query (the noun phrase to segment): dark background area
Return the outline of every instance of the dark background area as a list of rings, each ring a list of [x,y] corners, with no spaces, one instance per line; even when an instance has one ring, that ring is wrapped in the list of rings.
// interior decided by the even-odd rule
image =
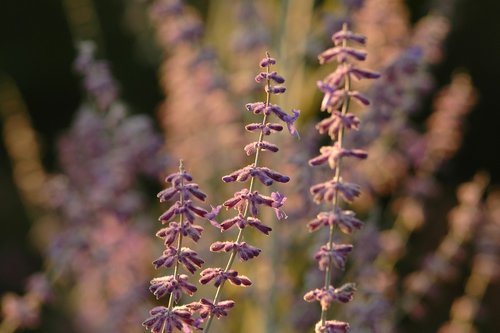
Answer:
[[[44,156],[44,164],[48,170],[54,170],[58,167],[55,158],[55,140],[69,124],[82,99],[79,79],[72,70],[72,63],[76,54],[62,2],[58,0],[0,0],[0,73],[9,77],[17,84],[30,115],[35,130],[39,133]],[[434,69],[438,85],[445,85],[456,68],[463,68],[469,72],[479,93],[478,102],[473,112],[468,116],[463,146],[454,159],[448,163],[439,176],[442,183],[452,190],[460,183],[469,179],[478,170],[488,170],[493,184],[500,184],[500,103],[498,81],[500,77],[500,67],[497,63],[500,58],[500,0],[458,0],[452,18],[452,30],[446,42],[446,56],[443,62]],[[158,84],[156,67],[137,60],[135,36],[123,25],[124,3],[118,0],[94,1],[101,25],[103,42],[107,50],[102,55],[110,61],[113,73],[120,84],[123,98],[134,112],[147,113],[154,117],[156,107],[162,98]],[[11,165],[2,140],[0,146],[0,263],[0,294],[8,290],[21,293],[24,280],[29,274],[40,269],[42,260],[27,240],[30,223],[13,182]],[[432,1],[408,0],[413,22],[427,14]]]

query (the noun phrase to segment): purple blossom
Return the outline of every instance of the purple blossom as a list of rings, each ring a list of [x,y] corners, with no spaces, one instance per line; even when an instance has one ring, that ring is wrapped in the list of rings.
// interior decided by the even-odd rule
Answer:
[[[358,43],[362,45],[366,45],[366,37],[363,35],[354,33],[350,31],[345,30],[341,30],[337,32],[332,36],[332,41],[333,41],[335,45],[341,45],[343,41],[353,41]]]
[[[178,252],[176,248],[170,246],[165,251],[164,249],[163,255],[153,262],[153,264],[157,269],[160,267],[170,267],[177,261],[183,265],[189,272],[194,273],[197,268],[201,268],[201,266],[204,262],[198,255],[195,251],[188,248],[184,247]]]
[[[249,111],[254,113],[255,114],[261,114],[266,108],[266,104],[263,102],[255,102],[253,103],[247,103],[246,105],[246,109]]]
[[[275,65],[276,63],[276,59],[269,57],[265,57],[267,58],[262,59],[259,65],[263,68],[268,67],[271,65]]]
[[[285,196],[278,192],[272,192],[271,197],[273,200],[272,208],[274,209],[276,216],[278,220],[286,219],[288,217],[287,216],[284,211],[280,209],[283,205],[287,198]]]
[[[340,148],[338,143],[336,143],[332,146],[327,146],[321,147],[320,151],[321,155],[310,160],[309,163],[312,167],[313,166],[321,165],[328,161],[329,165],[331,169],[335,169],[339,160],[340,159],[346,157],[354,157],[360,159],[365,159],[368,155],[366,151],[358,149],[350,149]]]
[[[263,205],[274,208],[279,208],[283,203],[286,199],[275,197],[280,200],[278,202],[273,198],[268,196],[262,195],[257,191],[253,191],[252,193],[248,193],[248,189],[244,189],[239,191],[234,194],[233,198],[227,200],[222,204],[228,209],[233,208],[237,209],[242,214],[248,201],[250,205],[250,211],[253,217],[256,217],[258,214],[258,206]]]
[[[175,307],[170,310],[167,307],[159,306],[150,310],[150,317],[144,321],[142,325],[147,329],[154,333],[172,333],[176,327],[181,332],[191,332],[191,328],[198,328],[195,321],[192,317],[191,311],[186,307]]]
[[[169,182],[173,184],[174,186],[178,186],[182,181],[190,182],[194,179],[193,178],[190,174],[183,170],[175,173],[169,174],[169,175],[165,177],[165,182]]]
[[[287,125],[287,127],[291,135],[298,136],[298,133],[294,125],[300,114],[300,110],[292,109],[292,116],[283,111],[278,105],[269,103],[267,106],[264,102],[247,103],[246,106],[247,110],[255,114],[259,114],[263,113],[267,115],[274,114]],[[249,124],[251,132],[256,129],[262,125],[256,124]],[[271,124],[277,129],[271,128],[277,131],[282,131],[278,124]],[[270,130],[268,133],[270,134]]]
[[[235,251],[243,262],[244,261],[254,258],[260,254],[261,250],[244,242],[239,243],[227,241],[223,242],[217,241],[210,246],[210,250],[214,252],[224,251],[226,252]]]
[[[222,178],[224,182],[231,182],[235,181],[244,182],[248,180],[251,177],[257,178],[261,183],[267,186],[272,185],[274,181],[284,183],[289,182],[290,178],[279,173],[266,167],[257,167],[250,165],[238,170],[237,170],[229,175],[227,175]]]
[[[249,156],[256,153],[259,149],[263,151],[265,151],[278,152],[279,150],[278,146],[269,142],[265,141],[261,141],[259,142],[253,142],[245,146],[244,149],[247,155]]]
[[[337,268],[344,270],[347,256],[352,250],[353,246],[349,244],[337,244],[333,243],[331,250],[325,245],[321,247],[319,251],[315,254],[315,258],[318,262],[320,270],[325,271],[331,259]]]
[[[207,318],[208,316],[212,317],[214,316],[218,318],[222,317],[227,316],[229,310],[234,307],[235,303],[233,300],[219,301],[216,306],[212,301],[205,298],[202,298],[199,302],[195,302],[186,306],[192,311],[199,312],[201,318]]]
[[[184,202],[178,201],[159,217],[159,220],[163,223],[167,223],[176,217],[174,216],[183,215],[191,224],[194,220],[196,215],[200,217],[205,217],[208,213],[206,210],[200,207],[193,205],[191,200],[185,200]]]
[[[321,321],[316,324],[315,329],[315,333],[346,333],[348,332],[350,327],[348,323],[334,320],[328,320],[330,321],[325,321],[324,325]]]
[[[332,139],[336,139],[339,131],[341,127],[348,129],[352,129],[357,130],[359,127],[360,121],[358,117],[351,113],[347,113],[344,115],[337,111],[334,111],[329,118],[324,119],[316,125],[316,129],[318,130],[320,134],[328,133],[328,134]]]
[[[279,84],[283,84],[285,81],[286,80],[275,71],[269,73],[265,72],[262,72],[258,74],[255,78],[256,83],[260,83],[268,79],[273,81]]]
[[[182,225],[176,222],[170,222],[169,226],[165,228],[160,229],[156,234],[156,236],[165,240],[165,245],[169,246],[176,240],[178,235],[181,234],[184,236],[190,237],[193,241],[197,242],[200,238],[203,230],[203,227],[189,223],[182,224]]]
[[[359,219],[355,218],[355,214],[353,211],[337,209],[335,212],[322,212],[317,215],[317,217],[308,223],[309,231],[316,231],[319,227],[324,226],[338,226],[343,233],[349,234],[355,229],[360,229],[363,224]]]
[[[320,64],[324,64],[329,62],[335,59],[340,63],[346,62],[349,57],[359,61],[365,61],[367,54],[365,51],[361,51],[350,47],[346,47],[336,46],[325,51],[321,53],[318,57]]]
[[[193,196],[201,201],[205,201],[206,197],[206,194],[199,190],[199,185],[194,183],[186,184],[181,186],[180,182],[172,185],[173,186],[158,193],[157,197],[160,199],[160,202],[164,202],[169,200],[173,198],[177,193],[182,193],[184,200],[189,200]]]
[[[225,272],[222,268],[207,268],[199,274],[201,275],[200,282],[202,284],[206,284],[213,280],[214,280],[214,286],[219,287],[224,281],[228,280],[231,284],[239,286],[250,286],[252,283],[249,278],[243,275],[239,275],[235,270],[229,270]]]
[[[323,310],[327,310],[330,306],[333,301],[341,302],[342,303],[346,303],[352,300],[355,289],[356,291],[355,285],[351,283],[343,284],[340,288],[334,288],[333,286],[329,286],[328,289],[317,289],[307,292],[304,296],[304,300],[308,302],[319,301]]]
[[[225,231],[236,225],[241,229],[244,229],[248,225],[252,226],[260,231],[265,234],[268,235],[272,229],[264,224],[258,219],[253,217],[249,217],[245,218],[242,214],[238,214],[238,215],[232,218],[223,221],[220,225],[221,231]]]
[[[342,182],[338,182],[334,180],[324,182],[315,185],[310,188],[310,192],[314,195],[314,201],[318,203],[322,201],[330,202],[334,199],[335,195],[338,191],[347,202],[351,202],[357,197],[361,194],[360,187],[359,185],[352,183]]]
[[[220,227],[220,226],[215,219],[219,213],[222,207],[222,205],[219,205],[215,207],[210,207],[212,208],[211,211],[206,214],[205,217],[212,225],[218,228]]]
[[[328,82],[318,81],[317,84],[318,88],[324,93],[324,96],[321,105],[321,111],[332,110],[337,108],[344,103],[347,97],[351,97],[360,104],[365,106],[370,104],[369,100],[363,95],[357,91],[346,91],[342,89],[338,89],[338,87]]]
[[[269,135],[274,132],[278,132],[283,130],[283,126],[279,124],[271,123],[262,124],[260,123],[253,123],[246,125],[245,129],[251,132],[255,132],[253,131],[261,130],[264,135]]]
[[[285,92],[286,90],[286,88],[281,86],[265,86],[265,90],[267,93],[276,94],[281,94]]]
[[[197,290],[196,286],[188,282],[188,275],[183,274],[176,276],[167,276],[156,278],[150,281],[150,286],[149,290],[155,295],[157,299],[163,297],[167,294],[172,294],[175,303],[177,303],[181,297],[182,292],[190,296],[192,296]]]

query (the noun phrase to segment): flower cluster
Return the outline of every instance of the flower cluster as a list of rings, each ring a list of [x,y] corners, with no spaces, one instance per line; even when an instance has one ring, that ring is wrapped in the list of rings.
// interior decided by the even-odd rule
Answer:
[[[329,228],[329,241],[316,253],[315,258],[318,262],[320,270],[325,272],[325,283],[323,288],[310,291],[305,294],[304,299],[309,302],[314,301],[319,301],[322,309],[321,319],[316,326],[316,333],[335,332],[347,332],[349,328],[348,323],[331,320],[326,320],[326,314],[333,301],[345,303],[352,299],[355,288],[354,284],[348,283],[336,288],[331,283],[333,266],[344,270],[347,255],[352,251],[352,245],[346,244],[336,244],[333,240],[334,232],[337,227],[344,233],[351,233],[354,229],[358,229],[362,226],[362,222],[356,218],[353,211],[340,209],[340,197],[346,202],[351,202],[362,193],[359,185],[344,181],[341,176],[341,164],[345,156],[360,159],[367,159],[367,153],[359,149],[348,149],[343,147],[345,130],[352,129],[357,130],[360,122],[356,116],[348,111],[351,99],[362,105],[368,105],[370,101],[359,92],[351,89],[351,79],[374,79],[380,76],[376,73],[359,68],[350,60],[361,61],[366,60],[366,52],[348,46],[348,42],[364,45],[367,39],[363,36],[349,31],[345,23],[343,29],[331,36],[335,46],[321,53],[318,58],[321,64],[328,63],[336,59],[339,64],[336,70],[326,77],[325,81],[318,81],[318,87],[324,94],[320,110],[329,112],[330,116],[323,120],[316,126],[320,133],[328,133],[334,143],[330,146],[325,146],[320,149],[320,155],[310,160],[309,165],[316,166],[327,164],[334,172],[333,179],[312,186],[310,190],[316,203],[326,202],[333,205],[331,211],[319,213],[308,225],[310,231],[315,231],[322,227]]]
[[[273,229],[262,222],[258,217],[261,206],[271,207],[275,212],[277,219],[281,220],[287,217],[281,208],[286,200],[285,196],[278,192],[272,192],[270,196],[265,195],[254,189],[256,180],[266,186],[271,186],[274,182],[283,183],[289,182],[290,178],[270,168],[259,166],[260,154],[264,151],[275,153],[279,151],[279,147],[270,142],[264,140],[264,137],[283,130],[285,126],[270,121],[272,115],[284,122],[290,133],[297,136],[298,133],[294,125],[300,113],[298,110],[293,110],[291,115],[282,110],[278,105],[271,103],[271,96],[284,93],[286,88],[282,85],[286,80],[275,71],[271,71],[271,66],[276,65],[276,60],[267,55],[260,63],[260,67],[265,69],[254,78],[257,83],[265,83],[266,102],[247,103],[246,109],[254,114],[262,116],[262,122],[247,124],[246,131],[259,133],[258,140],[247,145],[244,149],[248,156],[255,155],[254,162],[221,178],[225,182],[249,182],[249,186],[234,193],[233,197],[225,201],[222,205],[228,209],[235,209],[238,214],[216,225],[223,232],[236,227],[240,230],[235,241],[215,241],[209,249],[214,252],[227,252],[231,254],[225,269],[219,268],[208,268],[201,273],[202,277],[199,281],[203,284],[213,282],[217,290],[213,303],[218,305],[204,304],[208,314],[208,320],[203,332],[208,332],[214,316],[219,317],[226,314],[226,310],[219,312],[222,304],[233,306],[234,301],[227,301],[217,302],[226,279],[234,285],[243,286],[248,286],[252,283],[249,278],[241,275],[231,268],[237,256],[242,261],[246,261],[256,257],[261,253],[260,249],[243,241],[243,232],[247,226],[251,227],[266,235]]]
[[[201,191],[197,183],[190,183],[193,179],[191,175],[185,171],[181,160],[179,171],[166,177],[165,181],[171,183],[171,187],[159,192],[157,196],[161,203],[175,198],[179,198],[159,219],[163,224],[169,224],[157,232],[157,237],[163,239],[166,247],[161,256],[152,263],[156,269],[163,267],[169,268],[174,266],[174,274],[153,279],[150,283],[150,291],[159,299],[169,294],[168,306],[157,306],[150,311],[150,317],[143,322],[143,326],[154,333],[173,332],[174,328],[186,332],[190,332],[194,329],[199,329],[204,317],[206,317],[206,308],[209,301],[204,299],[184,306],[173,306],[178,304],[183,294],[191,296],[197,291],[197,287],[188,281],[188,275],[178,273],[181,266],[192,274],[201,267],[204,262],[194,250],[182,246],[184,238],[191,238],[195,243],[199,240],[204,227],[194,224],[195,217],[205,218],[214,223],[213,218],[219,208],[215,208],[210,212],[194,204],[192,200],[205,201],[207,195]],[[200,318],[195,318],[194,314],[200,310]],[[176,247],[171,245],[177,240]],[[178,222],[172,220],[179,217]]]

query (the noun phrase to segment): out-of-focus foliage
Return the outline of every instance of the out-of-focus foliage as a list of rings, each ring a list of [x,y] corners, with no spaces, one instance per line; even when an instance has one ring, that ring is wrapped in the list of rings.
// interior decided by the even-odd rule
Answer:
[[[121,0],[117,1],[63,0],[0,4],[0,12],[20,19],[0,20],[13,25],[1,31],[0,44],[1,205],[2,232],[0,282],[2,294],[0,332],[145,332],[141,325],[153,305],[167,306],[147,294],[148,283],[155,276],[150,263],[162,253],[161,241],[153,236],[160,210],[155,195],[164,174],[176,168],[174,161],[181,158],[215,207],[241,188],[236,185],[223,185],[219,178],[248,163],[242,148],[251,140],[243,126],[251,116],[244,104],[265,98],[255,81],[254,65],[268,52],[279,60],[276,70],[287,79],[287,93],[276,97],[276,103],[289,111],[292,107],[302,110],[297,125],[301,140],[277,139],[281,156],[262,155],[265,163],[291,176],[288,185],[273,185],[273,190],[288,194],[284,207],[289,219],[275,224],[272,212],[259,218],[274,230],[267,238],[247,233],[244,238],[263,250],[251,264],[234,263],[239,275],[252,279],[252,286],[242,289],[227,285],[223,294],[237,302],[228,317],[214,320],[213,332],[312,332],[321,312],[318,304],[304,302],[303,295],[323,283],[313,256],[326,237],[307,233],[307,223],[320,211],[309,196],[309,186],[330,177],[327,170],[312,171],[307,162],[324,143],[313,128],[324,116],[316,83],[334,70],[318,64],[317,54],[331,45],[330,37],[344,22],[367,37],[367,67],[382,74],[372,85],[354,81],[355,88],[367,95],[372,102],[366,110],[356,110],[361,122],[360,130],[345,140],[347,148],[361,147],[369,153],[367,161],[346,163],[341,177],[361,184],[362,194],[352,207],[365,224],[357,235],[339,236],[335,241],[355,244],[343,271],[333,269],[335,284],[354,281],[358,289],[352,302],[329,309],[336,319],[349,322],[352,332],[494,332],[500,323],[495,313],[498,303],[500,248],[499,191],[500,167],[495,145],[498,141],[498,98],[492,93],[496,71],[489,56],[500,53],[491,38],[500,28],[489,21],[495,6],[467,1],[339,0],[335,1],[289,0],[184,1],[180,0]],[[209,266],[225,266],[207,248],[222,235],[207,228],[196,246]],[[200,297],[212,298],[214,290],[197,284]],[[39,24],[39,29],[24,20],[23,14]],[[478,21],[468,26],[468,13]],[[219,222],[230,218],[223,210]],[[194,301],[184,294],[182,304]],[[42,85],[37,76],[45,75]]]

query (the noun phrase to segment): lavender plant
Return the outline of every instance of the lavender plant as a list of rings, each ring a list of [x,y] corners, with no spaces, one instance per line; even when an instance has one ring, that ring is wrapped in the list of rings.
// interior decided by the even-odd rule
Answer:
[[[228,209],[235,208],[237,215],[222,222],[216,226],[223,232],[237,226],[239,230],[235,241],[215,241],[209,249],[214,252],[229,252],[230,256],[225,268],[208,268],[201,272],[200,283],[205,284],[212,282],[217,289],[213,300],[207,300],[200,307],[205,306],[208,318],[204,329],[205,333],[209,332],[214,317],[225,316],[230,308],[234,306],[234,300],[220,301],[223,286],[228,279],[234,285],[248,286],[252,282],[245,276],[241,276],[232,267],[237,256],[241,261],[246,261],[256,257],[261,253],[260,249],[243,241],[243,234],[246,227],[251,227],[266,235],[273,229],[258,218],[261,206],[268,206],[275,211],[277,219],[281,220],[287,217],[281,208],[286,200],[285,196],[278,192],[272,192],[270,196],[264,195],[255,189],[256,180],[266,186],[271,186],[274,182],[287,183],[290,178],[269,168],[260,165],[261,152],[266,151],[275,153],[279,151],[278,146],[265,140],[264,137],[283,130],[283,125],[269,121],[272,116],[276,117],[286,124],[289,131],[292,135],[298,135],[294,124],[300,114],[300,110],[292,110],[292,115],[285,112],[277,105],[271,103],[271,97],[285,92],[286,88],[282,85],[286,80],[275,71],[271,71],[271,66],[276,65],[276,60],[267,53],[265,58],[260,62],[260,67],[267,69],[255,77],[256,82],[265,84],[266,101],[246,104],[246,109],[254,114],[262,116],[262,121],[258,123],[251,123],[245,126],[247,131],[259,134],[258,140],[246,145],[244,149],[248,156],[254,155],[254,162],[223,177],[223,182],[244,182],[249,181],[249,187],[236,192],[233,197],[225,201],[222,205]]]
[[[328,242],[316,253],[315,258],[318,262],[320,271],[324,271],[324,286],[310,291],[305,294],[304,299],[309,302],[319,301],[321,305],[321,318],[315,329],[317,333],[329,333],[348,332],[349,324],[345,322],[334,320],[327,320],[327,313],[333,301],[345,303],[352,299],[355,288],[354,283],[347,283],[337,288],[332,285],[333,266],[344,270],[347,256],[352,250],[352,244],[338,244],[334,242],[334,235],[336,227],[345,233],[351,233],[354,229],[358,229],[362,226],[362,222],[356,218],[353,211],[342,209],[340,201],[351,202],[361,193],[360,186],[343,180],[341,174],[341,165],[344,157],[364,159],[368,156],[364,150],[344,148],[344,136],[346,130],[357,130],[360,122],[358,117],[349,111],[351,99],[358,102],[362,105],[369,105],[368,99],[351,87],[352,78],[359,79],[374,79],[380,76],[376,73],[358,68],[352,60],[363,61],[366,57],[366,52],[348,46],[348,41],[363,45],[367,42],[365,37],[348,30],[347,24],[343,24],[343,29],[332,36],[332,40],[335,46],[321,53],[318,58],[321,64],[328,63],[336,59],[339,64],[336,70],[323,81],[318,81],[318,87],[324,94],[320,110],[329,112],[330,116],[323,120],[316,127],[321,134],[328,133],[334,144],[330,146],[325,146],[320,149],[320,155],[308,161],[311,166],[317,166],[327,163],[334,172],[333,179],[312,186],[310,190],[315,202],[319,204],[323,201],[333,206],[330,211],[319,213],[316,218],[309,222],[308,227],[311,232],[324,227],[329,229]]]
[[[150,256],[147,235],[140,224],[132,223],[144,217],[146,204],[139,185],[141,177],[156,178],[167,162],[162,151],[161,137],[155,132],[152,121],[144,115],[128,115],[127,108],[118,98],[118,83],[113,79],[108,63],[95,57],[95,46],[91,41],[80,44],[75,68],[82,77],[87,98],[79,110],[71,127],[60,139],[58,149],[61,173],[52,177],[47,184],[53,210],[57,211],[58,233],[51,239],[49,251],[50,276],[71,281],[72,293],[78,301],[73,303],[75,330],[86,332],[136,332],[137,327],[131,324],[140,320],[137,309],[145,302],[143,283],[147,275],[147,260]]]
[[[169,268],[174,267],[173,274],[153,279],[150,283],[150,291],[159,299],[169,294],[168,306],[157,306],[150,311],[150,317],[143,322],[143,326],[154,333],[172,333],[176,327],[179,331],[192,332],[192,329],[199,329],[203,318],[206,317],[205,312],[208,302],[204,298],[200,302],[182,306],[178,304],[183,294],[191,296],[197,291],[197,287],[188,281],[188,275],[180,273],[181,266],[192,275],[199,269],[204,262],[198,255],[196,251],[184,246],[183,242],[187,237],[198,243],[204,227],[194,224],[195,216],[211,219],[215,214],[195,205],[194,200],[205,201],[207,195],[201,191],[197,183],[190,183],[193,179],[191,175],[186,172],[181,161],[179,168],[179,172],[171,174],[165,178],[166,182],[171,183],[171,187],[158,193],[158,198],[163,202],[177,198],[179,199],[159,217],[160,221],[168,226],[159,230],[156,235],[163,240],[166,248],[161,256],[152,263],[156,269],[162,267]],[[199,318],[193,317],[197,310],[201,313]],[[226,307],[231,307],[231,303],[226,303]],[[178,217],[179,221],[172,221]],[[176,246],[172,245],[177,242]]]

